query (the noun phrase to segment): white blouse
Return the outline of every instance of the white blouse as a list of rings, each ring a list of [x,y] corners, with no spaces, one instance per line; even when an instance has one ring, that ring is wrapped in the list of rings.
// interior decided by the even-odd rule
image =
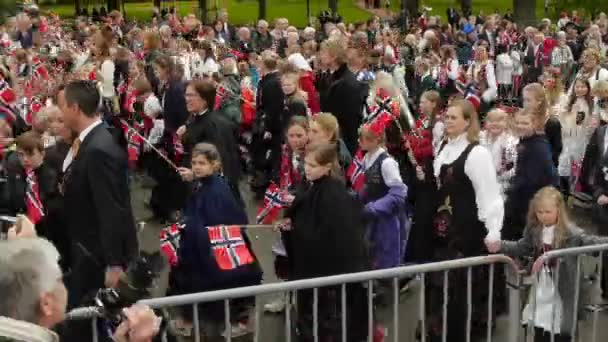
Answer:
[[[500,240],[504,214],[504,203],[500,191],[500,186],[497,180],[495,167],[490,152],[482,146],[475,146],[471,151],[465,162],[464,171],[467,176],[471,181],[475,194],[478,211],[478,219],[485,224],[488,233],[486,238],[491,241],[495,241]],[[439,178],[440,171],[442,166],[453,162],[460,157],[469,144],[465,133],[454,139],[449,139],[447,143],[435,159],[434,164],[434,173],[436,178]]]
[[[501,187],[501,192],[504,194],[509,187],[511,178],[515,175],[517,156],[517,145],[520,139],[504,131],[500,136],[492,140],[487,131],[485,131],[480,132],[480,144],[488,149],[492,157],[497,173],[497,179]]]
[[[115,95],[114,84],[114,78],[115,66],[114,62],[110,59],[106,59],[101,65],[99,73],[100,77],[101,75],[101,80],[98,80],[100,84],[101,92],[102,97],[106,98],[110,98]]]
[[[385,159],[382,163],[381,168],[381,172],[384,182],[388,187],[399,186],[404,185],[399,170],[398,164],[395,159],[391,157]],[[366,171],[373,165],[376,160],[382,153],[386,152],[384,148],[380,148],[372,153],[366,153],[363,159],[363,163]]]

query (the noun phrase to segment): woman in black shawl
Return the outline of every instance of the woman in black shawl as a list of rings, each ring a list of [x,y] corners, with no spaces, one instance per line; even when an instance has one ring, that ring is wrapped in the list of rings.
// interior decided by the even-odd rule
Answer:
[[[305,169],[306,179],[310,182],[297,192],[292,205],[287,211],[286,215],[289,220],[290,258],[294,279],[303,279],[363,271],[367,269],[368,261],[364,239],[364,230],[362,212],[362,206],[349,194],[344,182],[335,177],[339,170],[336,146],[332,144],[311,145],[307,150],[305,161]],[[341,299],[340,287],[325,287],[318,290],[318,302],[323,304],[318,306],[318,323],[319,341],[336,341],[341,339]],[[359,284],[347,284],[347,332],[349,341],[365,340],[367,335],[367,314],[365,289]],[[303,290],[298,292],[298,328],[300,341],[313,341],[313,290]]]

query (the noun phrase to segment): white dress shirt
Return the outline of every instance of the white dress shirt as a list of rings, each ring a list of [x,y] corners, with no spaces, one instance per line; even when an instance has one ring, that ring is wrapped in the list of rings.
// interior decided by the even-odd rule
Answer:
[[[89,133],[97,126],[103,122],[99,119],[86,128],[79,134],[78,139],[79,139],[81,144],[85,141],[84,140]],[[70,147],[70,148],[63,162],[63,171],[64,173],[73,161],[74,156],[73,147]]]
[[[495,241],[500,240],[504,214],[504,204],[496,174],[496,170],[490,152],[482,146],[478,145],[471,150],[465,162],[464,168],[464,172],[471,181],[475,194],[478,211],[478,219],[485,224],[488,233],[486,238],[491,241]],[[435,159],[434,164],[434,173],[436,178],[439,178],[441,167],[445,164],[450,164],[460,157],[469,144],[465,133],[454,139],[449,139],[447,143]]]

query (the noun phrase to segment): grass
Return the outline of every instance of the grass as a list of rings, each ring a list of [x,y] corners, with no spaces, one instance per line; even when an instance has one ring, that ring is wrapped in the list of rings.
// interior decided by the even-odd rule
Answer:
[[[303,27],[307,24],[305,0],[267,0],[267,19],[272,23],[277,17],[285,17],[289,19],[290,23],[298,27]],[[227,7],[231,22],[239,25],[246,24],[254,24],[258,16],[258,0],[207,0],[210,9]],[[342,15],[346,22],[364,21],[370,17],[370,13],[357,7],[354,0],[341,0],[338,4],[338,12]],[[486,14],[491,13],[497,10],[503,13],[508,9],[512,9],[512,0],[473,0],[473,7],[474,13],[481,11]],[[151,1],[143,3],[126,3],[125,8],[128,18],[136,18],[140,21],[150,21],[153,6]],[[448,7],[460,8],[459,1],[451,0],[427,0],[420,3],[433,8],[432,14],[444,17]],[[178,1],[177,6],[181,15],[192,13],[198,13],[198,1]],[[54,11],[62,17],[72,17],[74,5],[54,5],[52,6],[43,6],[43,9]],[[314,17],[327,8],[327,0],[310,0],[311,13]],[[544,16],[543,0],[536,0],[537,6],[537,17]],[[392,11],[399,11],[400,0],[391,0],[391,7]],[[211,12],[209,16],[214,17],[215,13]]]
[[[267,19],[272,23],[277,17],[285,17],[289,19],[290,23],[298,27],[303,27],[307,25],[306,10],[306,0],[267,0]],[[208,7],[212,10],[216,8],[216,3],[219,2],[220,9],[226,5],[230,17],[230,21],[236,24],[254,24],[258,17],[258,2],[254,0],[226,0],[214,2],[209,0]],[[126,3],[125,8],[128,18],[136,18],[140,21],[150,21],[153,6],[151,1],[144,3]],[[365,20],[371,15],[367,12],[360,9],[351,1],[339,2],[339,13],[349,22]],[[44,9],[53,11],[63,17],[73,17],[74,5],[54,5],[52,6],[43,6]],[[177,6],[181,15],[185,15],[191,13],[199,13],[197,1],[179,1]],[[327,8],[327,0],[310,0],[311,13],[314,17],[321,11]],[[210,15],[214,17],[216,13],[212,12]]]

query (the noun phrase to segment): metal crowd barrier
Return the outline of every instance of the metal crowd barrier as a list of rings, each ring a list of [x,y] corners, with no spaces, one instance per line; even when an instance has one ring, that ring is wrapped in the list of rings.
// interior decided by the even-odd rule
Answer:
[[[582,337],[578,336],[579,318],[579,312],[581,311],[580,302],[582,271],[582,257],[586,255],[595,254],[598,258],[598,283],[601,284],[604,253],[608,251],[608,244],[593,245],[573,248],[568,248],[551,251],[543,254],[545,265],[556,260],[560,261],[566,258],[576,258],[576,269],[573,308],[572,327],[570,339],[573,342],[582,341]],[[538,276],[532,276],[532,282],[530,290],[533,295],[531,295],[532,319],[531,323],[527,325],[527,335],[534,337],[535,333],[534,327],[537,316],[536,290],[538,285]],[[591,310],[593,314],[592,321],[592,333],[590,342],[597,342],[598,315],[603,308],[593,305]],[[556,303],[552,301],[551,308],[551,324],[549,333],[551,338],[551,342],[555,341],[556,329]],[[551,272],[551,278],[554,285],[553,290],[557,287],[562,262],[556,262]],[[510,321],[521,321],[521,310],[510,311]],[[568,308],[562,307],[562,312]],[[601,339],[605,340],[606,336]],[[589,342],[589,339],[584,340]]]
[[[348,342],[346,291],[346,284],[361,283],[366,284],[368,317],[367,328],[368,341],[373,342],[374,330],[374,280],[391,280],[392,294],[392,341],[399,342],[399,279],[410,276],[418,276],[420,280],[420,301],[418,318],[421,330],[421,342],[426,342],[426,309],[425,304],[426,274],[436,272],[443,272],[443,303],[442,307],[443,341],[447,341],[447,327],[449,271],[467,268],[467,287],[466,291],[467,301],[467,342],[471,340],[472,292],[472,282],[471,271],[473,267],[488,267],[490,276],[488,280],[489,298],[492,298],[496,265],[506,265],[508,270],[517,271],[516,265],[511,258],[501,255],[487,255],[432,263],[324,277],[276,283],[191,294],[142,300],[141,303],[157,309],[163,308],[191,305],[193,312],[193,333],[195,342],[201,341],[198,303],[224,301],[225,328],[224,341],[232,341],[231,331],[230,302],[235,299],[277,293],[287,294],[302,290],[313,290],[313,331],[314,341],[318,342],[319,322],[319,288],[339,286],[341,294],[341,341]],[[254,314],[253,342],[260,341],[260,306],[257,299]],[[292,342],[292,314],[288,303],[285,312],[285,341]],[[492,341],[493,309],[493,301],[489,300],[487,304],[488,311],[486,341]],[[509,326],[509,342],[516,342],[519,335],[519,321]],[[511,301],[512,310],[519,310],[518,295],[514,288]],[[93,320],[94,342],[98,340],[95,320]]]
[[[509,295],[508,305],[507,342],[519,342],[524,331],[534,337],[534,321],[524,329],[522,318],[522,309],[527,300],[522,300],[522,295],[526,290],[535,291],[538,281],[536,276],[532,276],[532,284],[529,288],[525,286],[523,274],[512,259],[504,255],[487,255],[425,264],[333,276],[276,283],[175,296],[142,300],[141,303],[157,309],[163,308],[191,305],[193,313],[193,327],[194,341],[201,341],[198,303],[224,301],[225,328],[224,341],[232,341],[231,331],[230,302],[234,299],[278,293],[288,294],[300,290],[313,289],[313,321],[314,341],[318,342],[318,308],[319,304],[318,288],[339,285],[342,299],[341,306],[342,342],[349,341],[346,326],[346,284],[363,283],[367,285],[368,335],[368,342],[372,342],[374,333],[374,299],[373,294],[374,280],[392,280],[392,331],[390,341],[399,342],[399,279],[410,276],[418,276],[420,280],[418,320],[421,333],[419,341],[426,342],[427,312],[425,301],[426,277],[427,273],[443,272],[442,341],[448,342],[447,319],[449,308],[447,304],[448,296],[449,272],[458,269],[467,269],[467,288],[463,290],[467,297],[466,342],[471,341],[472,283],[471,271],[473,267],[488,267],[490,275],[488,281],[489,296],[487,316],[486,341],[492,341],[493,309],[493,288],[496,272],[495,265],[505,265]],[[599,253],[599,268],[601,272],[604,252],[608,251],[608,244],[597,245],[557,250],[543,254],[545,263],[551,260],[576,256],[575,308],[579,306],[579,299],[581,272],[581,259],[583,255]],[[284,317],[285,341],[292,342],[292,315],[288,303]],[[260,341],[260,308],[256,298],[253,338],[255,342]],[[597,325],[599,309],[593,309],[593,330],[592,341],[597,342]],[[579,341],[577,334],[578,320],[577,309],[573,318],[572,342]],[[551,273],[554,280],[559,278],[559,262]],[[532,304],[532,318],[536,317],[535,299]],[[93,322],[95,342],[97,341],[96,323]],[[551,342],[555,336],[553,324],[551,331]]]

